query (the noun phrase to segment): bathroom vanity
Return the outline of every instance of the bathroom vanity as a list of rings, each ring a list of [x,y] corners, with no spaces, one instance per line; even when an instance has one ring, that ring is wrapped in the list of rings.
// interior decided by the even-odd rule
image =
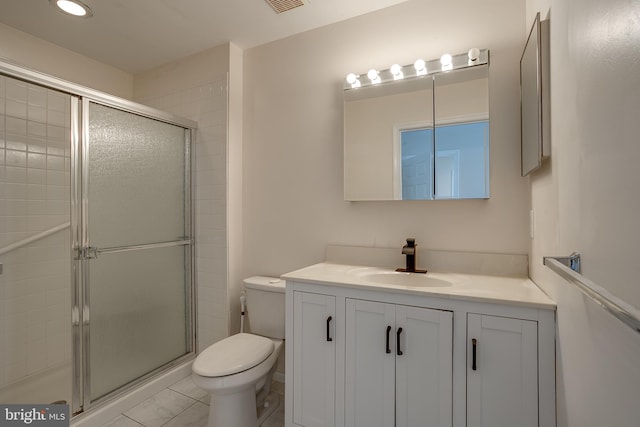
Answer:
[[[327,263],[321,263],[283,275],[286,280],[286,426],[385,427],[395,426],[474,427],[518,426],[523,427],[555,427],[555,305],[530,279],[446,273],[402,273],[379,268]]]

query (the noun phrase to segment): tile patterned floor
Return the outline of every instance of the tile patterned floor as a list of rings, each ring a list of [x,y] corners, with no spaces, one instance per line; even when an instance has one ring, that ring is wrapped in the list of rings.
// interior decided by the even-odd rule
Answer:
[[[190,375],[120,415],[101,427],[206,427],[208,419],[209,403],[208,394],[193,383]],[[280,395],[280,404],[278,409],[263,423],[262,427],[284,427],[284,383],[273,382],[273,387]]]

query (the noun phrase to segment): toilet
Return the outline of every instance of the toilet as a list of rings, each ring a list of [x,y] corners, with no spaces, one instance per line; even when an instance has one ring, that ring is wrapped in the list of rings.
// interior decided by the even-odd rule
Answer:
[[[255,276],[244,280],[247,304],[247,312],[251,333],[242,332],[224,339],[208,347],[197,356],[192,367],[192,377],[195,384],[211,395],[208,427],[258,427],[279,405],[277,393],[269,391],[277,360],[283,349],[285,332],[285,282],[277,278],[261,276]]]

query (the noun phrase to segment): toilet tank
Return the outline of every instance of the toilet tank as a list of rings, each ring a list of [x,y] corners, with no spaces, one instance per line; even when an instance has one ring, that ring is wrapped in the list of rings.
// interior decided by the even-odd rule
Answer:
[[[254,276],[244,280],[244,286],[247,293],[247,313],[250,332],[259,335],[272,338],[285,339],[285,281],[278,278],[262,276]]]

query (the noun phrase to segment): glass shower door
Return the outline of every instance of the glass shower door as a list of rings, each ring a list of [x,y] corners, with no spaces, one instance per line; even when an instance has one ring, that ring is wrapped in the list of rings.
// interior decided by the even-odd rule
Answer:
[[[81,249],[84,302],[90,312],[84,314],[83,346],[85,353],[84,401],[86,405],[160,368],[192,351],[190,314],[191,250],[190,191],[189,165],[190,145],[188,129],[85,100],[83,107],[85,113],[82,164],[82,228]]]
[[[43,86],[0,74],[0,404],[17,403],[47,403],[71,399],[72,364],[70,299],[71,289],[70,210],[70,109],[75,100],[70,95]]]

